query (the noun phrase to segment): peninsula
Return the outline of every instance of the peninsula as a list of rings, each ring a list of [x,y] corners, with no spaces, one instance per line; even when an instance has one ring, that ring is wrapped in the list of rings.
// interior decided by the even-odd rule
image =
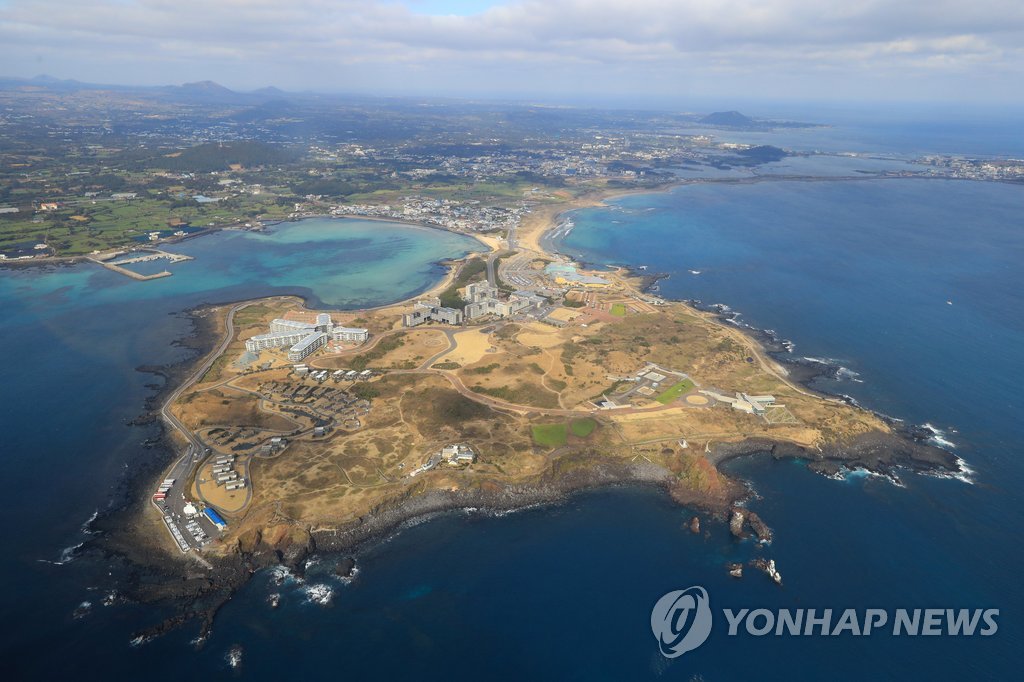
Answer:
[[[186,555],[236,580],[261,566],[282,563],[298,569],[313,550],[349,550],[413,517],[454,508],[505,509],[556,500],[577,489],[632,482],[662,486],[680,503],[735,522],[735,505],[749,493],[743,484],[719,471],[724,459],[756,452],[807,459],[815,470],[832,475],[854,467],[889,474],[898,467],[958,472],[957,457],[896,432],[892,424],[871,412],[802,387],[749,335],[709,313],[644,292],[644,279],[622,270],[590,272],[542,247],[542,235],[556,227],[567,206],[548,206],[530,214],[504,238],[480,238],[487,249],[451,263],[448,278],[416,299],[369,310],[317,311],[292,296],[255,300],[203,311],[221,342],[169,398],[162,413],[183,456],[156,481],[140,527],[166,550]],[[741,517],[735,534],[771,535],[753,514],[749,525]],[[608,194],[588,196],[569,207],[597,203]]]

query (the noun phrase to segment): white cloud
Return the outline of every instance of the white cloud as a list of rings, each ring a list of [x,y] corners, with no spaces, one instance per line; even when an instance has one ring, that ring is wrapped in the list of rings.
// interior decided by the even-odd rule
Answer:
[[[807,76],[805,96],[820,91],[822,73],[839,74],[864,91],[883,86],[895,94],[912,90],[941,92],[973,70],[998,93],[1011,83],[993,81],[993,73],[1018,78],[1024,70],[1024,4],[1018,0],[859,0],[513,0],[470,16],[430,16],[420,12],[420,4],[363,0],[97,0],[10,0],[0,7],[0,61],[26,74],[39,70],[96,81],[172,82],[209,77],[241,88],[273,81],[284,87],[399,90],[411,84],[451,93],[479,90],[595,91],[606,86],[639,93],[665,87],[666,82],[707,84],[718,76],[717,89],[771,88],[778,82],[800,95],[800,76]]]

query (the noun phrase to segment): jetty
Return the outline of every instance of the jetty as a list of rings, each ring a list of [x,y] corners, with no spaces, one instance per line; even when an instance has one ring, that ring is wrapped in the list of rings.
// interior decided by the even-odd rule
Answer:
[[[158,249],[150,248],[140,248],[143,255],[133,256],[116,260],[122,254],[116,253],[98,256],[89,260],[113,271],[139,281],[146,281],[170,276],[174,273],[167,270],[148,275],[144,275],[129,269],[123,266],[135,263],[148,262],[165,259],[172,263],[190,260],[194,258],[186,255],[172,253]]]

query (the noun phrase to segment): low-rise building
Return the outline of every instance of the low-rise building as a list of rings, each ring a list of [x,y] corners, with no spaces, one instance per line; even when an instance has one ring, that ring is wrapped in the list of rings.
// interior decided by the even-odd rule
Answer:
[[[465,444],[452,444],[444,447],[441,452],[441,457],[445,460],[452,466],[457,466],[465,464],[473,464],[476,460],[476,454],[471,447]]]
[[[429,299],[431,300],[418,301],[415,305],[413,310],[403,316],[403,324],[407,327],[414,327],[429,321],[433,321],[456,326],[461,325],[463,321],[463,311],[456,309],[441,306],[438,299]]]

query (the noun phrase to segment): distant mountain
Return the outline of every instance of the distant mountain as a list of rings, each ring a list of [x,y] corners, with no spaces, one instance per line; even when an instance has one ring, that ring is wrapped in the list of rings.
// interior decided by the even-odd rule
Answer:
[[[273,96],[282,96],[287,94],[286,92],[274,86],[268,86],[252,91],[252,94],[268,95]]]
[[[75,90],[86,89],[90,87],[89,85],[73,79],[59,79],[45,74],[41,74],[30,78],[0,78],[0,84],[4,87],[20,87],[29,86],[54,90]]]
[[[224,96],[230,96],[235,94],[233,91],[213,81],[206,80],[192,83],[186,83],[180,86],[180,89],[187,91],[191,93]]]
[[[698,123],[706,125],[728,128],[751,130],[769,130],[779,128],[809,128],[820,127],[820,124],[789,121],[754,119],[734,110],[733,111],[715,112],[698,119]]]
[[[741,128],[761,127],[761,124],[737,111],[727,111],[725,112],[714,112],[699,119],[700,123],[711,125]]]

